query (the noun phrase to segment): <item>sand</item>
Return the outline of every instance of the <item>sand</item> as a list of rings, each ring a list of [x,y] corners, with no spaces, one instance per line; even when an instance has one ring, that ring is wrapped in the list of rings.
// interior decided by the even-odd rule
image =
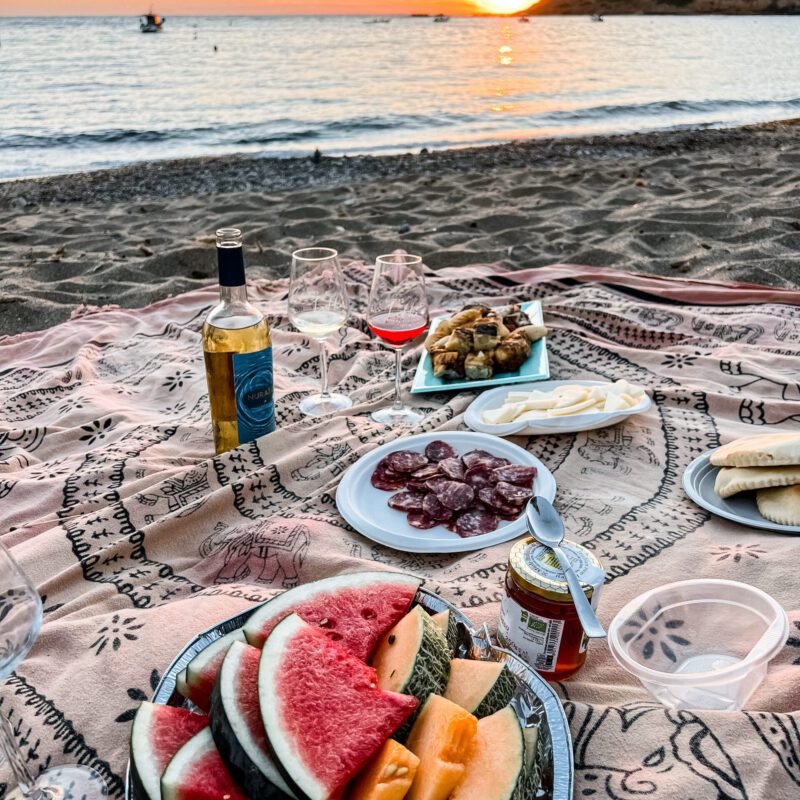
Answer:
[[[44,328],[65,320],[80,305],[137,307],[215,281],[214,229],[233,224],[245,230],[250,277],[285,277],[292,249],[313,244],[332,246],[348,257],[368,259],[399,247],[422,255],[432,269],[487,262],[514,269],[567,262],[667,275],[790,286],[800,285],[800,120],[728,130],[689,131],[582,139],[537,140],[484,148],[398,156],[282,160],[238,157],[161,162],[112,170],[0,184],[0,336]]]

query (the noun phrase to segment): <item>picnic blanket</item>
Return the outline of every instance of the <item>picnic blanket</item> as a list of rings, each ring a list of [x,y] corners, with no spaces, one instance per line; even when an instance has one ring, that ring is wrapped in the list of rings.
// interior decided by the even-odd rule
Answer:
[[[90,312],[53,329],[0,339],[0,535],[42,594],[45,619],[37,642],[0,694],[0,704],[34,768],[69,762],[88,763],[104,775],[114,796],[123,792],[130,722],[139,701],[150,697],[165,667],[186,641],[211,624],[296,584],[352,570],[377,569],[411,570],[478,622],[496,623],[510,543],[467,554],[422,556],[393,551],[358,535],[337,515],[335,486],[349,465],[377,446],[415,432],[459,429],[474,392],[446,392],[414,396],[428,414],[418,429],[408,431],[375,425],[367,413],[391,401],[394,357],[369,335],[363,315],[370,279],[369,268],[355,262],[345,268],[354,306],[349,326],[331,339],[331,381],[356,401],[350,412],[321,420],[303,419],[296,408],[303,394],[318,387],[318,345],[291,329],[286,314],[287,281],[255,283],[250,294],[268,314],[273,328],[277,432],[214,458],[200,339],[202,320],[216,298],[215,288],[200,289],[139,310],[116,309]],[[714,517],[691,502],[680,487],[683,471],[696,456],[735,437],[767,431],[800,430],[800,292],[653,278],[594,269],[560,266],[512,273],[485,266],[429,273],[432,308],[453,311],[467,302],[543,301],[552,378],[625,379],[648,387],[654,402],[650,411],[614,427],[572,435],[513,438],[552,469],[569,537],[594,551],[608,570],[600,611],[606,625],[625,602],[648,588],[676,579],[704,576],[745,581],[772,593],[791,615],[791,636],[744,712],[671,711],[663,707],[615,663],[604,643],[592,643],[585,669],[556,687],[570,719],[576,763],[576,798],[790,799],[800,794],[800,611],[797,539],[746,528]],[[404,355],[404,380],[410,381],[420,349]]]

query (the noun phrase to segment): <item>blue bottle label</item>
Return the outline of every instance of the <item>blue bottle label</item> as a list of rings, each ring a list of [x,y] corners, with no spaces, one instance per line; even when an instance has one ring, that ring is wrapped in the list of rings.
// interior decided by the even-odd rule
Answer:
[[[237,414],[238,437],[240,444],[248,442],[275,430],[276,425],[275,420],[273,390],[273,371],[272,350],[271,346],[262,350],[248,353],[234,353],[232,357]]]

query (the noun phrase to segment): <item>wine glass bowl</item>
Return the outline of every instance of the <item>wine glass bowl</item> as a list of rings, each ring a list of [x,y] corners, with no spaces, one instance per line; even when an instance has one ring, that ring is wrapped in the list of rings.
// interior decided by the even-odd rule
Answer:
[[[369,328],[382,342],[395,351],[395,403],[390,407],[373,412],[372,419],[383,424],[392,425],[396,424],[411,425],[419,423],[424,417],[424,413],[403,403],[401,396],[401,351],[404,346],[418,337],[427,329],[429,322],[429,310],[424,279],[424,268],[420,256],[399,252],[377,257],[367,309],[367,323]]]
[[[0,586],[5,587],[0,595],[0,678],[6,679],[25,657],[32,646],[40,630],[42,618],[42,604],[38,593],[9,551],[0,542]],[[14,732],[5,714],[0,713],[0,747],[17,781],[17,787],[5,795],[8,800],[67,800],[74,797],[83,800],[100,800],[108,795],[107,785],[101,775],[89,767],[74,765],[51,767],[34,776],[26,762],[24,754],[17,743]]]
[[[346,324],[349,307],[346,286],[336,250],[322,247],[310,247],[295,251],[292,256],[288,302],[288,312],[290,320],[296,329],[319,342],[321,349],[321,358],[320,362],[322,389],[320,393],[307,396],[300,403],[300,411],[307,416],[321,416],[351,407],[353,401],[346,395],[328,392],[327,377],[327,356],[324,343],[328,337]]]

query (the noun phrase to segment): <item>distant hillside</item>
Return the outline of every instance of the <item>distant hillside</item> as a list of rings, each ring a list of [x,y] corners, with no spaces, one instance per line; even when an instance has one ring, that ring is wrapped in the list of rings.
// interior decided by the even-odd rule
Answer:
[[[523,13],[534,15],[560,14],[586,14],[599,13],[611,15],[616,14],[742,14],[800,14],[800,0],[541,0]]]

